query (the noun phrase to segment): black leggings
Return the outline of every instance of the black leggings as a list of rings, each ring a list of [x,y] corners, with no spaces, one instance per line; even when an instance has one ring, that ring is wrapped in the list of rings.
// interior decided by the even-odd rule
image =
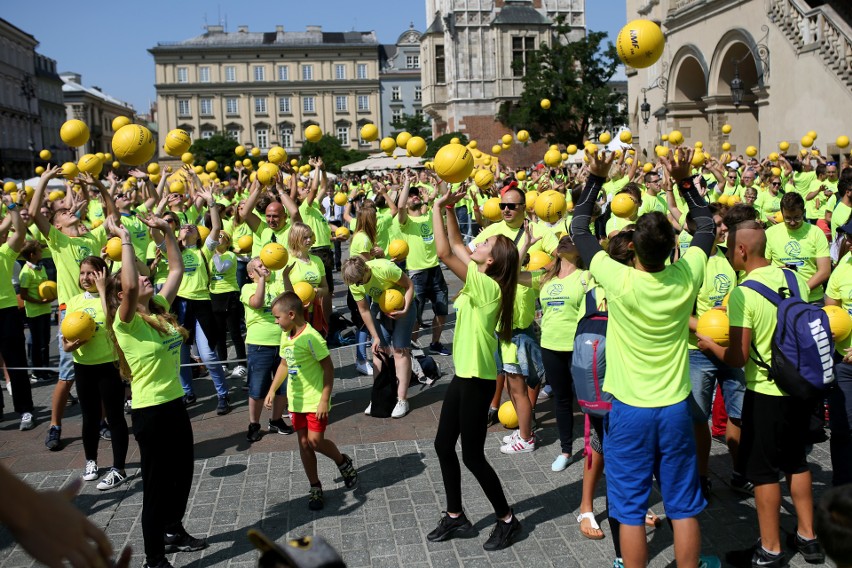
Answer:
[[[97,461],[102,407],[110,427],[113,458],[113,467],[123,471],[128,450],[129,433],[123,410],[125,397],[125,386],[121,379],[119,371],[114,362],[91,365],[82,364],[75,362],[74,367],[78,397],[82,416],[82,435],[85,459]]]
[[[25,369],[27,365],[24,329],[22,312],[16,305],[6,308],[0,309],[0,354],[8,371],[12,388],[12,396],[14,411],[19,414],[32,413],[34,408],[30,381]],[[0,389],[0,414],[4,406],[2,392],[6,389]]]
[[[218,294],[211,293],[211,301],[213,313],[217,326],[220,331],[217,343],[212,345],[221,361],[226,361],[228,357],[226,340],[229,333],[235,349],[236,358],[244,360],[246,356],[245,342],[242,333],[242,322],[244,318],[244,309],[239,292],[226,292]],[[247,362],[243,361],[237,364],[245,366]]]
[[[194,462],[193,434],[189,416],[181,397],[168,403],[132,410],[133,431],[139,446],[143,487],[142,529],[146,559],[149,565],[157,564],[165,555],[164,533],[175,534],[180,531],[192,485]]]
[[[476,478],[491,504],[498,518],[503,518],[509,514],[510,510],[498,476],[486,459],[484,451],[485,440],[487,435],[487,420],[488,410],[496,388],[496,381],[454,376],[449,386],[444,399],[434,445],[438,456],[447,498],[447,511],[454,513],[462,512],[461,477],[460,465],[456,451],[456,443],[461,435],[462,458],[466,467]]]
[[[558,351],[542,348],[541,353],[548,384],[552,387],[554,399],[554,408],[557,427],[562,453],[571,455],[572,451],[574,422],[573,413],[573,403],[574,399],[573,382],[571,370],[573,351]]]

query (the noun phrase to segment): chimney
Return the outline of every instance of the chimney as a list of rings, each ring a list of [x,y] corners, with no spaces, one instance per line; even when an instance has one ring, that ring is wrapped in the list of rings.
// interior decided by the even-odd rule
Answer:
[[[322,26],[316,25],[310,25],[306,26],[306,31],[309,33],[321,33],[322,31]]]
[[[64,72],[60,74],[61,78],[67,82],[78,84],[81,84],[81,74],[73,72]]]
[[[248,33],[249,29],[247,25],[239,25],[238,28],[238,32],[241,33]]]
[[[284,31],[284,26],[282,25],[276,25],[276,32],[279,33],[283,33]]]

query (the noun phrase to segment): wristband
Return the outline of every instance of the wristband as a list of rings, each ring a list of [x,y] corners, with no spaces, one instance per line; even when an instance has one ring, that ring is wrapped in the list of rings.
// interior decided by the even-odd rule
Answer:
[[[13,210],[18,206],[13,202],[12,202],[6,206],[9,211]]]

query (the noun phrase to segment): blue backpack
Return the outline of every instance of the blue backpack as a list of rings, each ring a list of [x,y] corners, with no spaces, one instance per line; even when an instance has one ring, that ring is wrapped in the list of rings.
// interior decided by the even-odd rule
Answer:
[[[575,336],[571,370],[574,388],[579,407],[583,413],[598,417],[604,416],[610,411],[613,398],[610,394],[603,391],[604,378],[606,370],[606,359],[605,355],[608,312],[598,310],[594,290],[587,290],[585,297],[585,314],[579,321]]]
[[[833,360],[834,344],[826,311],[807,303],[800,297],[796,276],[789,270],[783,269],[787,285],[776,292],[759,282],[745,281],[740,285],[754,290],[777,307],[777,324],[772,340],[771,360],[768,365],[760,355],[752,341],[752,349],[758,357],[751,357],[758,366],[767,370],[770,378],[782,390],[792,396],[803,399],[809,399],[821,394],[833,380]]]

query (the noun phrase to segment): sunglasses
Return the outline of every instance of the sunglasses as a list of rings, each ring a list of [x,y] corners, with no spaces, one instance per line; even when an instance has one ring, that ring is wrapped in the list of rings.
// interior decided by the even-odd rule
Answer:
[[[513,211],[517,209],[521,206],[521,204],[509,203],[504,203],[500,202],[499,207],[502,211],[507,209],[511,211]]]
[[[771,182],[770,185],[775,186],[780,186],[782,185],[781,182]]]

